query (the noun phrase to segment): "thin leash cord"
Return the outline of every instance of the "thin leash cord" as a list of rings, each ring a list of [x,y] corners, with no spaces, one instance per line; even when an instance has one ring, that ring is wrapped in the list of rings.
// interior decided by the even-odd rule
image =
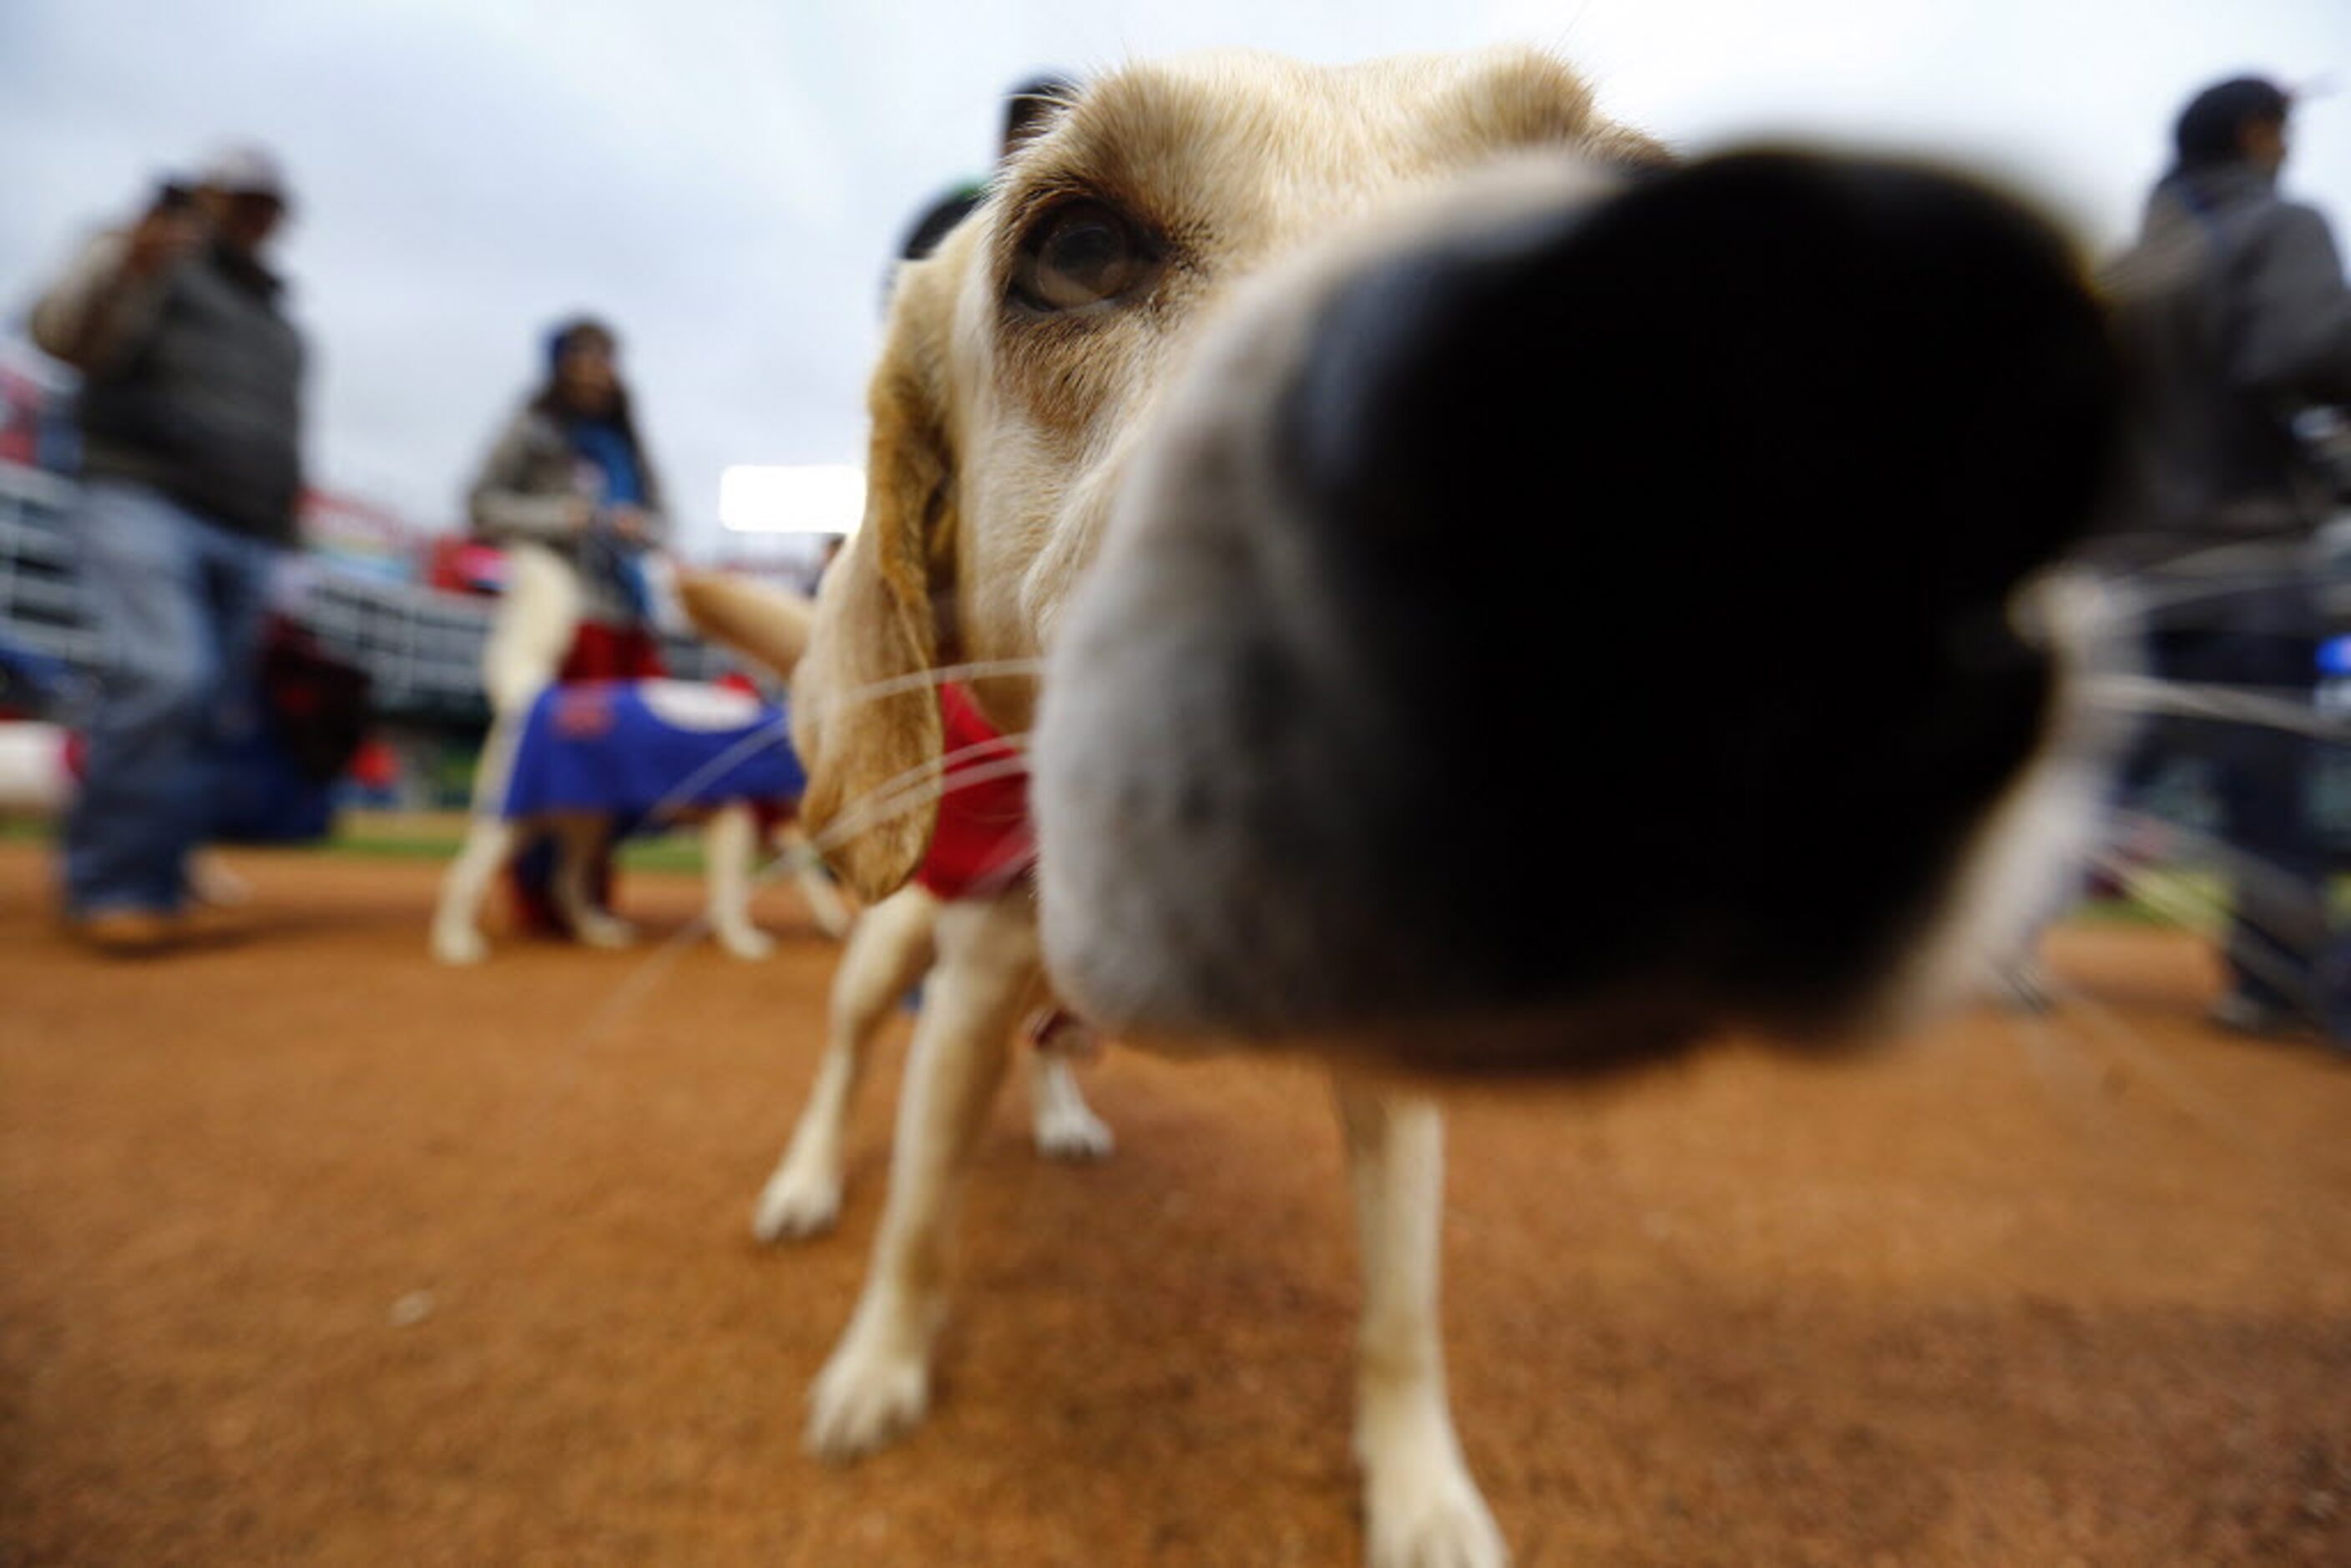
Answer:
[[[556,1053],[553,1067],[532,1097],[511,1114],[516,1131],[503,1145],[515,1158],[537,1147],[551,1130],[550,1112],[580,1083],[583,1056],[613,1034],[649,1000],[708,925],[706,909],[633,966],[631,973]],[[811,850],[830,849],[873,825],[893,819],[952,790],[1018,774],[1027,768],[1025,756],[956,767],[953,758],[998,748],[998,741],[980,742],[898,777],[913,779],[914,784],[896,789],[897,802],[886,812],[853,822],[844,821],[808,841]],[[762,886],[791,856],[777,856],[754,883]],[[1025,737],[1007,736],[999,739],[1016,741]],[[862,804],[873,803],[878,789]]]
[[[2050,1019],[2040,1011],[2026,1012],[2010,1009],[2002,1012],[2028,1067],[2049,1098],[2062,1099],[2077,1119],[2104,1132],[2112,1132],[2116,1123],[2109,1108],[2090,1092],[2088,1072],[2079,1050],[2066,1047]],[[2036,980],[2054,1002],[2076,1000],[2076,989],[2043,974]]]
[[[645,813],[645,822],[667,825],[692,800],[700,789],[762,751],[789,743],[789,723],[788,714],[778,713],[776,717],[749,731],[712,758],[706,760],[663,795]]]
[[[715,758],[706,760],[654,802],[644,816],[647,822],[667,822],[705,786],[766,748],[789,741],[789,713],[781,710],[774,720],[749,732]],[[935,688],[956,680],[1034,674],[1042,668],[1042,660],[1006,659],[952,665],[856,687],[828,704],[810,706],[836,714],[852,706],[907,692]]]
[[[819,856],[858,834],[952,791],[1014,775],[1027,768],[1025,755],[985,763],[977,758],[1026,743],[1026,731],[969,745],[903,771],[876,786],[803,849]],[[672,974],[684,954],[706,936],[711,925],[706,904],[638,962],[590,1017],[575,1029],[559,1056],[564,1070],[551,1078],[525,1119],[542,1124],[546,1110],[576,1082],[580,1054],[603,1041],[639,1011]],[[833,713],[903,693],[933,690],[956,680],[1032,674],[1043,668],[1040,658],[964,662],[853,687],[828,704]],[[648,815],[649,821],[662,820],[707,778],[762,748],[789,740],[789,722],[779,721],[739,739],[721,760],[703,766],[687,782],[669,789]],[[787,851],[757,871],[748,884],[754,892],[770,883],[794,862],[796,852]]]
[[[807,848],[819,856],[864,831],[912,811],[946,793],[1023,773],[1029,767],[1025,756],[956,767],[956,758],[1000,749],[1000,739],[972,745],[887,781],[821,833],[808,841]],[[705,906],[637,963],[629,976],[574,1035],[575,1050],[601,1040],[634,1013],[667,977],[685,952],[707,934],[710,919]],[[773,857],[750,880],[754,890],[768,885],[794,862],[793,851]]]
[[[2083,695],[2087,701],[2109,711],[2161,716],[2199,718],[2273,728],[2322,740],[2351,743],[2351,717],[2333,716],[2296,698],[2271,695],[2268,689],[2205,683],[2175,683],[2150,676],[2113,674],[2090,677],[2083,683]]]
[[[2256,1129],[2214,1108],[2212,1096],[2189,1076],[2148,1047],[2136,1029],[2106,1004],[2075,988],[2064,991],[2064,1000],[2091,1026],[2085,1035],[2104,1043],[2109,1056],[2119,1059],[2154,1087],[2164,1103],[2208,1133],[2237,1155],[2265,1162],[2267,1158]]]
[[[2299,1184],[2315,1174],[2333,1183],[2351,1185],[2351,1168],[2329,1163],[2313,1168],[2289,1165],[2273,1150],[2263,1129],[2220,1108],[2220,1097],[2186,1070],[2153,1049],[2132,1024],[2105,1003],[2074,989],[2064,997],[2093,1025],[2090,1032],[2104,1042],[2111,1054],[2148,1083],[2167,1104],[2235,1155],[2272,1175]]]
[[[960,748],[886,779],[807,848],[819,854],[883,821],[918,807],[920,799],[899,800],[909,785],[929,785],[931,797],[990,779],[955,772],[958,761],[1026,739],[1025,734]],[[706,906],[643,958],[605,1005],[582,1027],[580,1040],[598,1039],[639,1005],[664,979],[684,950],[706,936],[711,925]],[[932,690],[958,680],[1034,674],[1043,668],[1040,658],[967,661],[852,687],[825,706],[833,713],[904,693]],[[789,742],[789,714],[746,735],[670,789],[646,812],[647,822],[667,822],[698,789],[766,747]],[[754,892],[771,883],[795,859],[789,851],[756,872],[749,884]]]
[[[2074,1038],[2097,1042],[2109,1061],[2149,1086],[2165,1103],[2237,1155],[2271,1175],[2299,1182],[2311,1174],[2302,1167],[2290,1168],[2271,1148],[2262,1129],[2221,1108],[2221,1097],[2186,1068],[2162,1055],[2131,1021],[2078,985],[2052,983],[2053,995],[2091,1027]],[[2081,1052],[2068,1050],[2050,1020],[2035,1016],[2010,1014],[2010,1021],[2036,1076],[2071,1104],[2083,1121],[2111,1134],[2120,1125],[2107,1103],[2090,1094],[2079,1068],[2060,1074],[2060,1064],[2078,1062]],[[2163,888],[2116,857],[2097,856],[2093,861],[2125,882],[2132,895],[2176,925],[2198,930],[2221,911],[2219,904]],[[2351,1167],[2327,1165],[2319,1171],[2327,1180],[2351,1184]]]
[[[2090,856],[2094,865],[2123,881],[2132,896],[2177,926],[2192,931],[2204,930],[2230,913],[2217,899],[2199,898],[2178,888],[2160,884],[2112,852],[2098,852]],[[2240,959],[2262,980],[2291,996],[2302,981],[2278,956],[2256,951],[2238,954]],[[2285,935],[2252,922],[2244,923],[2282,949],[2292,946]]]

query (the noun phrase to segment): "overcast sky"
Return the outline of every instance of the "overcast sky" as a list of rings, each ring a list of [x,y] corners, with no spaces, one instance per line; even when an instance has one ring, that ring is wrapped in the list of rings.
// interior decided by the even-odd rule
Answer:
[[[2169,118],[2194,87],[2245,68],[2351,88],[2351,0],[0,0],[0,304],[15,326],[30,295],[91,228],[133,213],[155,180],[224,138],[258,139],[280,151],[298,186],[298,214],[281,252],[317,355],[311,459],[321,482],[381,498],[432,527],[452,524],[471,467],[536,374],[546,324],[583,306],[611,318],[689,548],[715,546],[716,476],[726,464],[857,462],[883,267],[914,214],[946,185],[985,170],[1004,89],[1046,67],[1081,72],[1143,55],[1238,45],[1337,63],[1393,52],[1524,40],[1558,48],[1595,77],[1604,109],[1690,149],[1752,134],[1796,133],[1959,156],[2026,183],[2101,248],[2118,243],[2162,162]],[[2307,105],[2286,183],[2351,230],[2351,91]]]

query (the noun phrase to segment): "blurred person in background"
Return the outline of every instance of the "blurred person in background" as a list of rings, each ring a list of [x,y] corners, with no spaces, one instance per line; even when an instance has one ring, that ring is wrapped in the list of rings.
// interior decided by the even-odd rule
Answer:
[[[660,482],[637,427],[632,401],[618,372],[619,340],[609,325],[580,316],[555,327],[546,338],[546,379],[502,429],[468,496],[468,513],[475,536],[505,551],[507,584],[486,653],[486,676],[495,706],[504,711],[552,680],[641,679],[662,674],[643,561],[668,536]]]
[[[2166,681],[2218,685],[2310,705],[2324,632],[2314,537],[2334,504],[2314,456],[2296,436],[2296,419],[2315,406],[2351,403],[2351,292],[2326,218],[2277,191],[2289,147],[2294,99],[2273,81],[2246,76],[2210,86],[2187,103],[2174,124],[2174,162],[2150,193],[2138,239],[2107,279],[2136,397],[2126,506],[2103,549],[2158,583],[2147,641],[2150,673]],[[2234,1031],[2270,1036],[2323,1031],[2351,1039],[2351,989],[2327,909],[2326,857],[2310,801],[2319,745],[2307,735],[2262,723],[2166,723],[2147,737],[2129,773],[2142,782],[2173,756],[2199,757],[2211,766],[2231,897],[2224,955],[2231,982],[2211,1019]]]
[[[77,407],[82,480],[75,527],[80,589],[99,642],[93,693],[78,724],[86,747],[83,779],[64,827],[64,895],[68,925],[96,948],[117,955],[154,952],[173,941],[190,899],[189,856],[211,831],[224,742],[257,719],[254,676],[272,567],[296,537],[305,343],[283,308],[284,282],[263,258],[288,208],[287,186],[276,158],[257,148],[235,148],[217,155],[192,185],[166,183],[129,226],[99,235],[35,305],[29,324],[36,343],[83,374]]]
[[[468,512],[475,536],[505,551],[505,584],[484,652],[485,685],[495,717],[491,745],[501,743],[503,723],[519,724],[540,690],[552,682],[646,679],[664,674],[653,622],[646,560],[668,536],[661,486],[638,429],[632,402],[619,371],[620,340],[609,324],[582,315],[559,323],[545,338],[545,379],[500,432],[468,495]],[[563,926],[546,894],[549,857],[542,852],[519,858],[513,874],[520,920],[530,930],[559,933]],[[595,877],[600,900],[609,896],[609,865]]]

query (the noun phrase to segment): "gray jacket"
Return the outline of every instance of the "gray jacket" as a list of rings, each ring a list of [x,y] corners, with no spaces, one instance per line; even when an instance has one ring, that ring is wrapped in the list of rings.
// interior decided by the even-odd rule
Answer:
[[[554,418],[526,406],[506,425],[468,494],[468,515],[476,536],[492,544],[536,543],[556,550],[580,575],[584,613],[590,620],[624,624],[633,614],[605,567],[611,550],[623,548],[599,535],[594,497],[580,462]],[[628,553],[659,546],[667,534],[661,486],[649,458],[640,447],[636,458],[645,501],[644,538]]]
[[[2326,486],[2292,429],[2294,415],[2313,406],[2351,402],[2351,291],[2326,222],[2315,209],[2279,198],[2271,177],[2246,164],[2223,164],[2176,171],[2158,183],[2147,203],[2140,238],[2105,276],[2134,402],[2121,506],[2113,522],[2124,551],[2149,559],[2207,542],[2303,538],[2326,516]]]
[[[36,343],[84,374],[77,409],[84,475],[148,485],[223,527],[281,544],[293,541],[300,486],[300,392],[306,357],[301,336],[279,308],[280,281],[256,263],[214,248],[202,250],[150,279],[131,280],[122,275],[129,237],[120,233],[99,236],[36,304],[30,324]]]

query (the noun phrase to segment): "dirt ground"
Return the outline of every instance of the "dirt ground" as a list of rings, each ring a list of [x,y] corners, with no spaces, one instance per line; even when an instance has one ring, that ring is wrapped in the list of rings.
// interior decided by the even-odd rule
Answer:
[[[849,1469],[799,1452],[800,1397],[851,1306],[879,1205],[897,1051],[862,1105],[842,1232],[796,1250],[756,1248],[747,1218],[814,1065],[832,949],[785,890],[765,895],[783,950],[748,966],[709,948],[612,955],[507,943],[478,971],[437,969],[423,951],[432,864],[256,852],[237,861],[261,894],[241,931],[167,961],[102,964],[53,934],[37,848],[0,844],[0,1563],[1346,1564],[1360,1552],[1345,1429],[1353,1263],[1328,1098],[1311,1072],[1241,1061],[1181,1068],[1113,1051],[1086,1079],[1121,1147],[1096,1168],[1040,1163],[1008,1095],[976,1172],[935,1416],[909,1443]],[[2214,972],[2193,937],[2111,924],[2060,931],[2051,958],[2075,995],[2043,1022],[1973,1015],[1895,1053],[1830,1067],[1729,1047],[1688,1067],[1580,1094],[1486,1093],[1455,1106],[1446,1307],[1457,1412],[1471,1463],[1523,1563],[2351,1563],[2351,1066],[2319,1052],[2220,1039],[2197,1021]],[[692,880],[635,874],[623,902],[658,931],[691,912]]]

